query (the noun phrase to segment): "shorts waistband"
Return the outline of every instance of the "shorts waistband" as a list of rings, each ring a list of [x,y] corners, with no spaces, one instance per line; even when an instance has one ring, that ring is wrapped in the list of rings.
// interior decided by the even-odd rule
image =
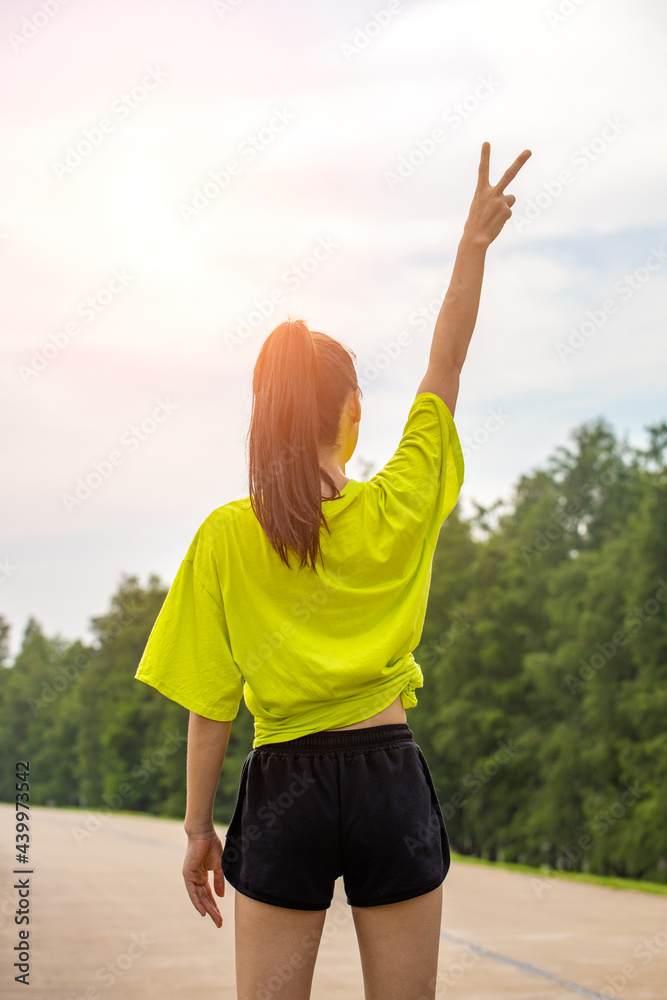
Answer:
[[[291,740],[262,744],[252,752],[256,754],[262,751],[273,751],[287,753],[303,750],[323,751],[378,747],[402,741],[413,741],[413,733],[407,723],[381,725],[337,732],[321,731]]]

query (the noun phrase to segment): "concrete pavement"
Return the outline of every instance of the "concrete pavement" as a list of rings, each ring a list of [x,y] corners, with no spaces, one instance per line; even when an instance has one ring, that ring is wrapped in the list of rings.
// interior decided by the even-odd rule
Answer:
[[[14,808],[0,802],[0,985],[3,998],[29,997],[33,1000],[137,1000],[194,997],[234,1000],[234,889],[229,883],[219,904],[224,922],[221,930],[194,911],[180,873],[186,840],[181,821],[82,810],[32,807],[30,869],[30,988],[14,982],[19,927],[13,922],[19,896],[14,874]],[[445,882],[437,1000],[573,1000],[574,996],[623,1000],[667,1000],[667,897],[540,877],[485,866],[454,862]],[[340,878],[326,920],[313,983],[312,1000],[363,1000],[362,973],[352,918]],[[225,827],[217,827],[223,843]]]

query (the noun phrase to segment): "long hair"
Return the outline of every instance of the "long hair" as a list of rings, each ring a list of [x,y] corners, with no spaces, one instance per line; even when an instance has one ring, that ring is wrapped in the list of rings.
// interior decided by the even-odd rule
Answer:
[[[336,445],[343,404],[351,391],[359,388],[353,361],[354,352],[326,334],[309,330],[303,320],[288,320],[273,329],[262,345],[253,372],[253,403],[247,441],[250,497],[252,508],[270,543],[283,562],[291,569],[287,549],[292,549],[300,559],[300,568],[309,565],[316,573],[316,560],[321,557],[320,525],[330,531],[322,509],[321,478],[335,494],[331,502],[341,497],[330,476],[320,465],[319,451]]]

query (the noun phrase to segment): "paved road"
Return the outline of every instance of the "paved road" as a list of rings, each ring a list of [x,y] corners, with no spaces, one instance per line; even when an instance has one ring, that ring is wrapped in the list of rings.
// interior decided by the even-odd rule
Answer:
[[[13,808],[0,802],[0,994],[8,1000],[28,997],[32,1000],[171,1000],[188,997],[234,1000],[234,889],[230,884],[219,903],[224,922],[221,930],[199,916],[188,899],[180,874],[186,836],[179,821],[33,806],[30,944],[32,955],[29,990],[13,981],[18,928],[13,921],[19,893],[14,887]],[[437,1000],[574,1000],[577,996],[617,1000],[667,1000],[667,897],[550,879],[469,864],[454,863],[445,882]],[[340,879],[327,917],[314,976],[312,1000],[363,1000],[362,974],[351,914]]]

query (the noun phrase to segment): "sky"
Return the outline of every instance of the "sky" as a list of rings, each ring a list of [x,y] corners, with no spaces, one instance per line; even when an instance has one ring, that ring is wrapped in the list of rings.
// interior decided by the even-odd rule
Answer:
[[[248,494],[245,441],[252,401],[252,371],[262,341],[288,314],[340,340],[354,352],[363,395],[359,442],[345,473],[366,480],[392,457],[427,365],[432,334],[475,186],[482,142],[490,141],[492,184],[526,147],[533,155],[507,189],[517,197],[512,217],[488,251],[479,317],[461,377],[455,420],[466,462],[460,514],[510,498],[520,476],[538,468],[582,424],[604,416],[621,439],[643,447],[647,428],[666,418],[664,310],[667,264],[666,136],[667,10],[658,0],[389,0],[310,3],[305,0],[180,0],[4,0],[0,10],[2,156],[0,160],[0,242],[4,504],[0,550],[0,613],[11,625],[10,650],[15,655],[31,615],[50,636],[91,641],[90,618],[104,613],[125,574],[171,582],[199,525],[213,509]]]

